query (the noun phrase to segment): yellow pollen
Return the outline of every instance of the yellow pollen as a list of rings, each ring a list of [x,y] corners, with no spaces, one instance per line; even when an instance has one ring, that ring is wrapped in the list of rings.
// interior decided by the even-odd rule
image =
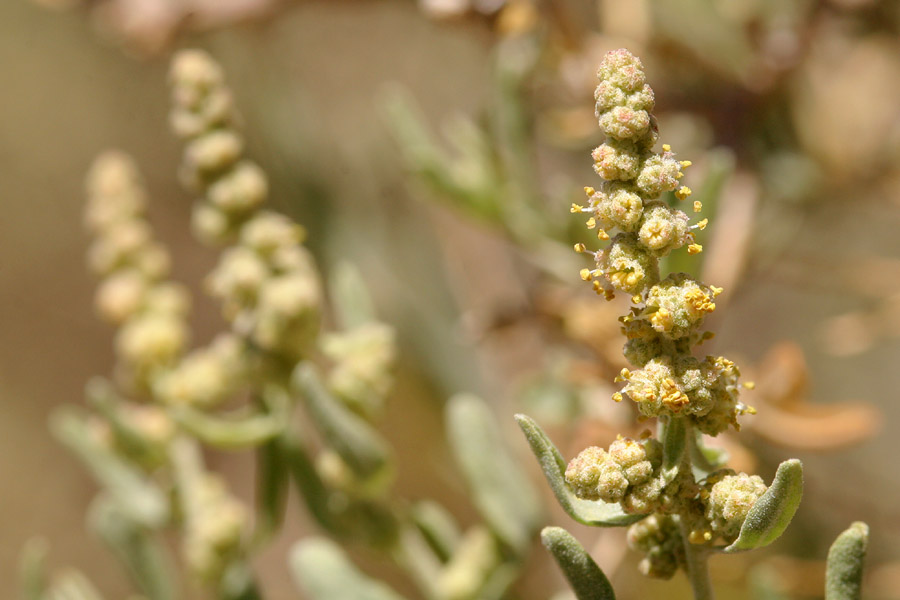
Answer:
[[[609,240],[610,238],[609,234],[604,230],[602,229],[598,229],[597,234],[598,239],[605,240]]]
[[[712,535],[710,531],[692,530],[689,535],[689,542],[696,545],[698,544],[702,544],[711,540],[712,539]]]
[[[578,253],[582,253],[586,251],[586,247],[585,244],[581,243],[575,243],[573,247],[574,251]]]
[[[682,186],[675,192],[675,196],[680,200],[684,200],[692,194],[692,190],[686,186]]]
[[[659,308],[651,317],[651,322],[655,328],[661,329],[664,331],[670,331],[674,325],[674,321],[670,312],[665,308]]]
[[[693,243],[695,244],[690,244],[687,249],[688,253],[692,255],[701,253],[702,251],[702,246],[699,244]]]
[[[751,406],[747,406],[744,412],[751,415],[755,415],[757,414],[757,410],[753,407]]]
[[[686,168],[692,166],[692,161],[688,160],[684,160],[679,162],[683,168]]]
[[[662,147],[663,151],[666,152],[670,152],[671,150],[671,146],[668,144],[663,144]]]
[[[684,173],[682,171],[678,171],[675,177],[675,178],[679,180],[683,178],[684,177]]]
[[[701,231],[705,229],[708,224],[708,220],[709,219],[705,218],[703,219],[697,223],[697,228],[701,230]]]
[[[591,196],[595,193],[595,189],[592,187],[586,186],[585,188],[584,186],[584,191],[587,196]]]
[[[743,383],[743,385],[746,389],[751,390],[755,389],[756,385],[754,381],[748,381]]]
[[[592,229],[596,227],[596,218],[592,217],[586,221],[586,225],[588,229]]]
[[[623,396],[621,392],[616,392],[612,395],[612,399],[617,403],[622,401],[623,400]]]
[[[637,304],[639,304],[643,299],[641,295],[640,294],[636,294],[632,296],[632,303]]]
[[[570,212],[573,213],[577,213],[582,212],[582,211],[584,207],[578,204],[574,203],[571,205]]]
[[[713,294],[713,297],[716,297],[721,294],[724,290],[724,288],[715,286],[709,286]]]
[[[698,200],[693,202],[693,210],[696,214],[702,211],[702,204],[703,203]]]
[[[585,268],[580,270],[580,277],[585,281],[590,281],[592,277],[592,274],[590,269]]]

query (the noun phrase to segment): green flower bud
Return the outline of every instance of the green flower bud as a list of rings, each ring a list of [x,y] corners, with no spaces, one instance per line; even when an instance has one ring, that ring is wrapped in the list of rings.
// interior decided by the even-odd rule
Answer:
[[[657,514],[653,514],[630,527],[627,534],[627,541],[629,548],[644,555],[639,565],[639,569],[644,575],[657,578],[668,579],[674,575],[678,568],[685,565],[684,547],[677,516]]]
[[[245,213],[258,207],[265,199],[268,192],[268,183],[264,172],[256,165],[246,160],[237,165],[234,169],[212,184],[207,193],[208,199],[212,204],[226,213]]]
[[[190,141],[185,148],[185,167],[187,171],[188,182],[193,185],[205,180],[214,174],[219,173],[233,166],[240,157],[243,150],[243,143],[241,139],[235,132],[228,130],[214,130]]]
[[[180,317],[163,313],[144,313],[129,321],[120,329],[116,338],[116,351],[133,370],[138,378],[142,378],[154,370],[171,365],[183,351],[188,341],[188,332],[186,326]]]
[[[368,323],[346,333],[329,335],[324,337],[321,344],[324,353],[337,363],[328,376],[330,390],[361,414],[369,415],[379,410],[392,384],[392,369],[396,353],[394,329],[381,323]]]
[[[701,326],[706,315],[714,311],[716,306],[713,300],[721,290],[707,286],[696,281],[683,272],[670,275],[649,289],[644,314],[649,316],[649,323],[654,330],[672,339],[677,339],[693,333]]]
[[[213,245],[227,242],[232,233],[232,227],[227,215],[221,210],[211,205],[204,203],[197,203],[193,208],[191,216],[191,229],[200,241],[206,244]]]
[[[216,338],[209,347],[195,350],[187,356],[173,369],[166,372],[154,381],[153,389],[157,397],[164,403],[175,405],[187,405],[208,408],[216,405],[226,400],[237,392],[244,379],[246,369],[242,343],[234,335],[224,334]]]
[[[225,311],[229,319],[234,318],[238,309],[254,305],[260,289],[271,274],[268,266],[258,253],[244,246],[237,246],[224,250],[218,264],[210,274],[206,282],[209,290],[212,295],[223,300],[226,306]]]
[[[222,480],[215,475],[206,474],[203,480],[195,484],[197,488],[187,523],[184,544],[185,557],[190,568],[200,577],[209,581],[217,581],[241,547],[242,534],[248,520],[246,508],[237,500],[229,495]]]
[[[640,172],[641,154],[633,142],[611,139],[593,150],[592,155],[595,171],[603,178],[610,181],[617,180],[629,181],[636,178]]]
[[[684,212],[671,208],[663,202],[652,202],[645,205],[639,226],[638,239],[658,257],[666,256],[670,251],[681,247],[690,241],[689,231],[689,218]]]
[[[267,257],[280,248],[295,246],[301,244],[305,236],[303,228],[283,215],[269,211],[262,211],[245,223],[241,229],[240,236],[241,243]]]
[[[635,110],[627,106],[616,106],[602,115],[599,119],[600,129],[609,137],[618,140],[629,140],[636,141],[645,136],[650,126],[650,117],[646,110]]]
[[[639,223],[643,210],[643,202],[640,196],[636,194],[633,187],[617,183],[605,183],[601,190],[594,193],[590,198],[590,205],[593,210],[593,215],[603,229],[611,229],[616,227],[625,232],[633,231]]]
[[[598,261],[598,266],[604,278],[615,288],[633,295],[640,293],[647,287],[658,281],[658,262],[638,241],[635,235],[622,233],[616,236],[608,247],[599,254]]]
[[[607,52],[598,69],[597,74],[598,79],[620,89],[629,94],[642,89],[646,82],[642,61],[623,48]]]
[[[649,200],[657,198],[665,191],[674,191],[678,185],[679,174],[681,170],[681,164],[674,159],[674,155],[669,151],[661,155],[653,154],[646,159],[640,167],[639,174],[635,175],[637,179],[635,183],[645,199]]]
[[[115,324],[121,324],[133,316],[141,309],[148,286],[146,278],[138,271],[131,269],[126,269],[114,273],[103,281],[98,288],[95,297],[95,305],[98,313],[105,319]]]

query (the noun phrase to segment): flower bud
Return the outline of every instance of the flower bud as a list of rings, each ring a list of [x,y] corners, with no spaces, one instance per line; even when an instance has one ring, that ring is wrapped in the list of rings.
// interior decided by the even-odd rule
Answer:
[[[629,548],[644,555],[639,565],[639,569],[644,575],[657,578],[668,579],[674,575],[678,568],[685,565],[684,547],[677,518],[671,515],[653,514],[630,527],[627,534],[627,541]]]
[[[722,477],[711,486],[706,503],[706,516],[710,523],[714,532],[723,537],[726,541],[730,542],[737,538],[744,521],[753,504],[764,494],[767,488],[761,477],[744,473],[733,475],[726,475]]]

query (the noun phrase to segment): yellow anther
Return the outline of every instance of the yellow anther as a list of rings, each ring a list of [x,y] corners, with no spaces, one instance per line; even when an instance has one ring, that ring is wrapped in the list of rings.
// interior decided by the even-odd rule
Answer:
[[[644,300],[640,294],[636,294],[632,296],[632,303],[637,304],[638,304]]]
[[[708,218],[704,218],[696,224],[697,228],[701,230],[703,230],[707,227],[708,223]]]
[[[578,213],[583,211],[584,207],[578,204],[574,203],[571,205],[570,212],[573,213]]]
[[[693,202],[693,210],[696,214],[697,213],[701,212],[702,208],[702,202],[698,200]]]
[[[710,285],[712,286],[709,286],[711,291],[712,291],[713,297],[716,297],[721,294],[724,290],[724,288]]]
[[[694,530],[689,533],[689,540],[691,544],[702,544],[711,540],[712,536],[711,532],[707,531]]]
[[[668,144],[663,144],[662,147],[663,151],[666,152],[670,152],[671,150],[671,146]]]
[[[596,227],[596,220],[593,216],[586,221],[586,225],[588,229],[592,229]]]
[[[592,276],[591,270],[586,268],[580,270],[580,276],[582,280],[587,281],[591,280]]]
[[[621,402],[624,398],[621,392],[616,392],[612,395],[612,399],[616,402]]]
[[[702,245],[694,243],[695,244],[692,244],[688,245],[687,250],[689,254],[693,255],[701,253],[703,249]]]
[[[602,229],[598,229],[597,234],[598,239],[605,240],[609,240],[610,238],[609,234],[604,230]]]
[[[620,376],[623,380],[627,380],[631,378],[631,373],[629,369],[625,368],[623,368],[620,372]]]
[[[678,180],[682,179],[684,177],[684,173],[682,171],[678,171],[676,174],[675,178]]]
[[[748,381],[743,383],[743,385],[746,389],[751,390],[755,389],[756,385],[754,381]]]
[[[585,244],[581,243],[575,243],[573,247],[574,251],[578,253],[582,253],[586,251],[586,247]]]
[[[679,162],[683,168],[686,168],[692,166],[692,161],[688,160],[684,160]]]
[[[755,415],[757,414],[757,410],[755,408],[751,406],[747,406],[745,410],[744,411],[746,414]]]
[[[639,439],[644,440],[648,439],[652,437],[652,433],[650,429],[643,429],[639,435]]]
[[[680,200],[683,201],[692,194],[692,190],[686,186],[682,186],[675,192],[675,196]]]
[[[584,189],[585,194],[590,197],[591,196],[595,193],[595,189],[593,187],[587,186]]]

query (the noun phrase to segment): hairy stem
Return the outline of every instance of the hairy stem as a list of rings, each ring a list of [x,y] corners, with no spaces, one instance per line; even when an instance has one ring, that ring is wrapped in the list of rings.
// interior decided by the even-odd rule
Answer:
[[[683,517],[680,521],[680,529],[686,557],[686,573],[693,589],[695,600],[713,600],[714,596],[708,569],[708,551],[702,546],[690,542],[691,526]],[[685,443],[680,468],[693,477],[691,451],[692,443]],[[685,423],[686,429],[685,435],[687,440],[694,440],[694,433],[689,423]],[[668,422],[663,424],[663,428],[668,427]]]

